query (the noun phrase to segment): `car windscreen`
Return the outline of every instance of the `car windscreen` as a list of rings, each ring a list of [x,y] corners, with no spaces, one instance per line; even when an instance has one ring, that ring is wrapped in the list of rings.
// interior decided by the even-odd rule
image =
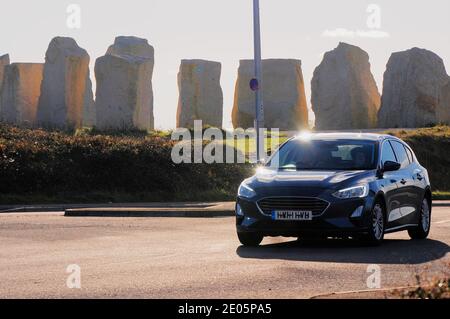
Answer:
[[[355,140],[291,140],[283,145],[274,155],[269,162],[268,166],[275,169],[286,170],[366,170],[375,169],[377,165],[377,142],[373,141]]]

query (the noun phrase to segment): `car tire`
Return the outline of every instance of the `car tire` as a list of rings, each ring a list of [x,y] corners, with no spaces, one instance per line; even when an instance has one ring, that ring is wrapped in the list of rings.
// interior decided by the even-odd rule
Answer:
[[[376,246],[381,245],[384,239],[386,220],[385,216],[386,216],[384,205],[381,201],[377,200],[374,205],[371,212],[368,232],[363,238],[365,243],[371,246]]]
[[[262,241],[264,237],[264,236],[258,233],[251,233],[253,232],[245,233],[244,232],[240,233],[238,231],[238,236],[239,240],[243,246],[251,247],[255,247],[259,246]]]
[[[427,238],[430,232],[431,224],[431,210],[429,202],[427,198],[424,198],[421,204],[420,211],[419,219],[419,223],[417,227],[412,228],[408,229],[408,233],[411,239],[418,240]]]

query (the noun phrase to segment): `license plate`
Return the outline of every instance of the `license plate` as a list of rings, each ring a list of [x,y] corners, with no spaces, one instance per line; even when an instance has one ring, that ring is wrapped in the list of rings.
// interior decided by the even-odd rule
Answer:
[[[312,211],[273,211],[272,214],[272,218],[273,220],[292,221],[311,221],[312,219]]]

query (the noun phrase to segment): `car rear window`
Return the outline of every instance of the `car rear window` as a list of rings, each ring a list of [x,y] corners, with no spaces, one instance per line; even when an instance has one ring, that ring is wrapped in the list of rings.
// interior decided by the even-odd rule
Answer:
[[[410,163],[413,163],[414,161],[414,157],[412,152],[409,148],[405,146],[405,149],[407,153],[408,157],[410,161]]]

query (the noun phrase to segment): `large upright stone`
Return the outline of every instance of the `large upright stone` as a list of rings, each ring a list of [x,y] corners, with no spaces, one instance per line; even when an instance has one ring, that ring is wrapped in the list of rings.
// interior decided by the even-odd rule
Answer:
[[[393,53],[390,58],[384,76],[382,103],[378,116],[379,120],[379,126],[383,128],[393,128],[400,127],[409,128],[422,127],[436,124],[437,120],[436,113],[441,89],[448,82],[448,76],[442,59],[434,53],[424,49],[414,48],[409,50],[401,52]]]
[[[154,64],[154,51],[153,47],[149,45],[147,40],[134,37],[117,37],[115,41],[114,45],[110,46],[105,56],[98,58],[95,67],[95,74],[97,83],[96,98],[96,119],[98,128],[107,130],[114,129],[133,129],[150,130],[154,128],[152,79]]]
[[[302,70],[300,60],[286,59],[269,59],[262,62],[263,76],[263,100],[265,115],[265,127],[269,129],[272,128],[278,128],[281,130],[296,130],[308,127],[308,112]],[[241,60],[238,72],[238,78],[236,84],[232,117],[233,124],[235,128],[248,128],[254,126],[255,110],[255,93],[250,89],[249,82],[254,76],[254,64],[252,60]]]
[[[30,126],[36,124],[37,111],[43,73],[44,65],[37,63],[14,63],[5,67],[4,76],[4,80],[1,92],[1,111],[0,118],[4,121],[13,124],[24,124]]]
[[[4,70],[5,66],[10,64],[10,59],[8,54],[7,54],[0,56],[0,89],[1,91],[4,75]]]
[[[89,64],[90,58],[88,54],[84,49],[80,48],[73,38],[56,37],[51,41],[48,49],[46,55],[43,80],[39,102],[38,113],[38,120],[41,125],[59,128],[77,128],[82,126],[85,120],[92,121],[93,107],[93,98],[91,81],[89,75]]]
[[[364,129],[377,127],[377,115],[380,105],[380,95],[374,78],[372,74],[369,59],[369,55],[363,50],[358,47],[344,43],[340,43],[337,48],[324,54],[321,64],[315,69],[311,85],[312,94],[311,97],[312,108],[316,118],[315,127],[319,130],[354,129]]]
[[[443,124],[450,125],[450,78],[446,85],[443,86],[440,93],[438,106],[437,109],[437,121],[439,124]]]
[[[182,127],[189,128],[194,126],[194,120],[202,120],[204,126],[222,127],[223,109],[223,92],[220,85],[221,67],[221,63],[202,60],[182,60],[178,76],[179,98],[177,113],[177,127]]]
[[[113,55],[125,55],[141,57],[150,59],[154,60],[154,48],[148,44],[148,40],[132,36],[120,36],[115,38],[114,44],[109,47],[106,54]]]

